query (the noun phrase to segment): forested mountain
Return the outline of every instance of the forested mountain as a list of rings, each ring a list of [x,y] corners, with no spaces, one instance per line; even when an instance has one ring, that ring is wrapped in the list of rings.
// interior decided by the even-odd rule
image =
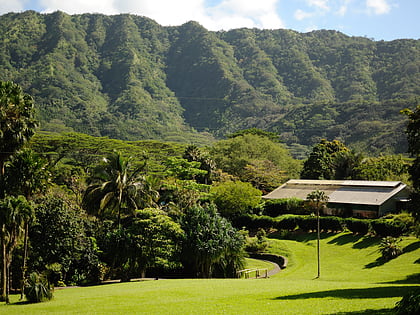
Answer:
[[[312,145],[322,137],[342,140],[349,146],[371,153],[386,152],[405,152],[404,117],[398,112],[405,107],[415,108],[420,94],[420,40],[373,41],[367,38],[347,36],[339,32],[326,30],[303,33],[282,29],[277,30],[237,29],[229,31],[211,32],[193,21],[177,27],[164,27],[145,17],[125,14],[110,16],[98,14],[68,15],[61,12],[46,14],[28,11],[21,13],[10,13],[0,17],[0,66],[1,80],[12,80],[20,84],[26,92],[34,96],[42,129],[52,131],[75,131],[93,135],[129,140],[152,139],[205,143],[212,139],[242,129],[254,127],[279,133],[283,141],[295,149]]]

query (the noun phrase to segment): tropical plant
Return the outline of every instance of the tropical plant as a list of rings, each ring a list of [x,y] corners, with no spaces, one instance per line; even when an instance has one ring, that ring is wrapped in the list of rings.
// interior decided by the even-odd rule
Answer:
[[[200,163],[200,169],[206,172],[202,174],[198,174],[195,178],[199,183],[206,184],[210,185],[212,182],[212,178],[216,168],[216,165],[214,161],[207,152],[203,152],[198,146],[194,145],[189,145],[185,150],[184,155],[183,153],[183,158],[191,162],[195,161]]]
[[[28,94],[24,93],[20,86],[12,82],[8,81],[6,82],[0,81],[0,170],[1,180],[3,180],[4,172],[4,162],[19,149],[33,136],[34,130],[37,125],[35,118],[34,103],[32,97]],[[0,192],[1,196],[4,196],[3,185]]]
[[[329,199],[329,198],[324,191],[317,190],[308,194],[306,198],[308,205],[310,208],[315,210],[316,211],[317,223],[317,262],[318,260],[317,268],[318,272],[317,273],[317,278],[321,277],[320,276],[320,213],[322,210],[326,205]]]
[[[264,229],[260,228],[257,232],[255,236],[256,237],[251,237],[247,236],[246,238],[246,242],[245,249],[248,253],[261,253],[265,251],[268,247],[269,243],[266,237],[266,233]]]
[[[402,254],[402,250],[399,244],[402,240],[394,237],[389,236],[382,239],[379,245],[379,251],[381,252],[382,258],[386,261],[388,261],[397,257]]]
[[[32,303],[36,303],[51,300],[53,297],[53,291],[46,277],[35,272],[31,273],[27,282],[25,286],[24,292],[27,300]]]
[[[411,292],[408,294],[404,295],[402,299],[396,303],[396,305],[394,309],[396,315],[416,315],[420,313],[420,291],[418,290],[416,291]]]
[[[21,195],[25,196],[27,200],[33,199],[34,195],[45,191],[49,182],[50,177],[50,173],[48,169],[48,162],[42,158],[33,151],[29,149],[24,149],[19,151],[12,157],[10,162],[6,164],[5,173],[6,190],[9,195]],[[22,285],[23,286],[25,278],[28,247],[28,233],[30,222],[28,217],[28,220],[24,222],[24,247],[22,271]],[[22,287],[21,296],[23,299],[23,287]]]
[[[134,169],[131,168],[131,158],[125,159],[119,152],[114,152],[103,160],[101,164],[93,170],[93,173],[90,179],[90,184],[83,196],[82,204],[88,213],[107,218],[113,218],[117,217],[117,223],[119,226],[122,215],[134,215],[135,210],[153,206],[157,200],[158,194],[152,185],[152,181],[148,179],[145,175],[141,173],[145,169],[146,162]]]
[[[241,266],[243,255],[244,238],[239,232],[235,230],[229,222],[218,214],[214,205],[208,205],[204,207],[198,206],[192,207],[186,210],[180,221],[181,226],[185,233],[182,243],[181,260],[186,270],[190,270],[193,276],[207,278],[211,277],[213,273],[214,268],[218,263],[226,272],[229,267]]]
[[[12,262],[13,252],[24,233],[25,222],[27,222],[34,218],[34,209],[32,204],[26,200],[25,196],[12,197],[14,196],[8,196],[0,201],[0,230],[2,258],[2,272],[1,276],[2,282],[2,294],[1,298],[9,304],[9,295],[10,275],[9,270]]]

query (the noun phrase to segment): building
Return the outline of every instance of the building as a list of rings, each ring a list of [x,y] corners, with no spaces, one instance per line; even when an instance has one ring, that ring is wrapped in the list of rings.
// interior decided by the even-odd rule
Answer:
[[[341,215],[368,218],[374,218],[379,217],[391,212],[397,212],[404,208],[409,200],[409,191],[406,185],[399,181],[373,181],[351,180],[290,180],[262,198],[267,199],[299,198],[305,200],[308,194],[317,190],[324,191],[329,198],[327,210],[323,212],[332,215]]]

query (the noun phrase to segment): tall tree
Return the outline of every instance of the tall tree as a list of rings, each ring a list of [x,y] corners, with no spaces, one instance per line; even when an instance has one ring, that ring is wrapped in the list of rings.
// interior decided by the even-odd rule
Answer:
[[[35,194],[43,192],[47,189],[47,185],[49,181],[50,175],[48,168],[48,162],[42,158],[33,151],[29,149],[24,149],[17,152],[11,159],[10,163],[6,164],[5,173],[6,193],[9,195],[21,195],[25,196],[27,200],[32,200]],[[23,287],[25,280],[28,243],[28,233],[30,222],[28,216],[28,220],[24,222],[24,247],[22,271],[22,283],[21,298],[23,298]]]
[[[12,255],[14,250],[24,233],[24,229],[25,223],[34,218],[34,207],[28,202],[24,196],[13,197],[9,196],[0,201],[0,225],[2,258],[2,294],[1,299],[9,303],[10,266],[12,262]]]
[[[320,213],[322,210],[326,205],[329,199],[329,198],[325,193],[324,191],[317,190],[308,194],[306,198],[310,208],[314,209],[316,211],[317,219],[317,278],[321,277],[320,276]]]
[[[407,138],[408,142],[408,151],[414,158],[413,163],[409,171],[413,184],[415,191],[413,195],[414,206],[413,209],[414,214],[418,221],[420,218],[420,105],[417,105],[415,110],[406,109],[402,112],[408,116],[408,121],[406,129]]]
[[[4,170],[4,164],[7,159],[23,146],[25,142],[29,140],[33,135],[37,123],[34,117],[35,113],[34,108],[34,102],[32,97],[28,94],[24,93],[21,87],[13,82],[8,81],[6,82],[0,82],[0,171],[1,179],[3,182]],[[4,197],[4,187],[2,187],[0,192]]]
[[[301,173],[301,178],[306,179],[334,179],[335,168],[334,167],[335,159],[337,155],[343,152],[349,151],[349,149],[341,142],[337,140],[329,141],[322,139],[318,144],[314,146],[310,154],[308,159],[304,162],[303,169]]]
[[[136,168],[131,168],[131,158],[126,159],[118,152],[114,152],[104,159],[101,164],[94,169],[91,179],[91,183],[84,194],[82,203],[89,213],[105,217],[112,217],[116,215],[118,225],[120,225],[121,215],[125,214],[129,215],[133,215],[135,210],[154,206],[158,197],[158,193],[151,184],[151,182],[143,173],[146,163]]]

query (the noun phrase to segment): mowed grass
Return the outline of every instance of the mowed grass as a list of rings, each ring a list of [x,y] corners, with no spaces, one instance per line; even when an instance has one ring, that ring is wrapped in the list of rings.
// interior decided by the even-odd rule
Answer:
[[[0,304],[0,314],[186,314],[391,314],[391,310],[404,294],[416,289],[420,289],[419,277],[420,273],[420,240],[406,237],[402,243],[405,253],[396,259],[386,263],[379,259],[378,239],[353,236],[347,233],[333,235],[323,234],[321,244],[321,279],[314,279],[317,273],[316,260],[316,241],[314,236],[310,234],[300,236],[295,240],[271,240],[270,251],[288,256],[290,265],[280,273],[268,279],[196,279],[144,281],[111,284],[89,287],[60,289],[55,291],[53,301],[37,304],[18,304],[18,296],[12,296],[12,305]],[[249,260],[250,267],[261,266],[257,262]]]

